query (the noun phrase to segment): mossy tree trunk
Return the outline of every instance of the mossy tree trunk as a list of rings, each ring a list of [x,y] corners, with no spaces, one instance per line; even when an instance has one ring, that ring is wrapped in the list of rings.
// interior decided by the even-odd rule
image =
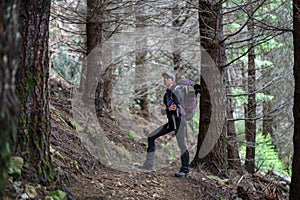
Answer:
[[[0,199],[2,199],[4,195],[5,188],[7,181],[7,172],[9,163],[9,159],[16,139],[16,128],[17,124],[16,115],[16,109],[15,82],[15,72],[17,68],[19,51],[17,32],[18,34],[18,17],[17,19],[18,11],[18,0],[13,0],[11,1],[1,1],[0,4],[0,129],[1,131],[0,148]]]
[[[31,181],[47,184],[53,180],[53,167],[51,162],[49,150],[50,142],[50,123],[49,100],[48,82],[49,74],[49,63],[48,48],[49,30],[50,0],[32,0],[30,1],[22,1],[20,4],[20,14],[19,18],[20,26],[20,33],[22,38],[21,51],[21,59],[20,66],[17,72],[17,79],[18,83],[17,88],[19,100],[20,115],[18,133],[19,144],[21,148],[21,154],[25,161],[25,166],[29,167],[22,174]]]

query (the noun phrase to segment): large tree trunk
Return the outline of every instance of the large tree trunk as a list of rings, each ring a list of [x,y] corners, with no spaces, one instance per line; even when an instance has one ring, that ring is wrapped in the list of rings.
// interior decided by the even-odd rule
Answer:
[[[289,200],[298,200],[300,196],[300,192],[299,188],[300,182],[300,130],[300,103],[299,105],[300,99],[300,9],[300,0],[294,0],[293,5],[293,24],[294,30],[293,34],[294,44],[294,76],[295,80],[294,103],[293,111],[294,119],[294,137],[293,135],[294,150],[292,168],[292,176],[290,194]]]
[[[224,47],[221,46],[220,42],[222,39],[222,27],[220,27],[221,21],[222,21],[221,4],[217,4],[213,2],[199,0],[199,17],[201,44],[203,48],[207,51],[221,72],[221,67],[224,61],[225,51]],[[209,126],[211,115],[211,98],[209,92],[205,83],[203,79],[201,79],[202,92],[200,102],[200,124],[201,124],[198,137],[198,143],[197,152],[194,159],[191,164],[192,168],[196,166],[200,163],[204,164],[212,173],[219,175],[225,172],[226,160],[226,150],[224,141],[221,139],[219,139],[212,151],[208,155],[203,158],[199,159],[199,150],[201,145],[203,141],[206,136]],[[224,138],[223,135],[221,135],[221,138]]]
[[[112,93],[112,68],[106,69],[101,61],[106,55],[103,51],[101,44],[104,40],[103,36],[104,32],[103,30],[104,16],[104,2],[101,0],[87,0],[87,6],[86,31],[87,43],[86,41],[87,49],[87,58],[84,66],[82,70],[81,82],[82,98],[84,102],[90,105],[96,104],[96,108],[98,116],[110,115],[111,111]]]
[[[103,98],[101,98],[101,91],[103,91],[102,86],[99,80],[101,77],[102,70],[100,60],[101,55],[96,55],[102,52],[97,48],[100,48],[100,44],[102,40],[102,24],[101,20],[102,20],[101,4],[101,0],[87,0],[86,37],[87,59],[82,69],[81,82],[82,91],[82,95],[83,100],[86,104],[93,105],[95,100],[96,107],[98,114],[102,115],[103,107]]]
[[[256,109],[255,88],[256,76],[255,64],[254,41],[254,20],[252,16],[253,16],[252,9],[250,9],[250,17],[248,24],[249,38],[249,42],[248,49],[249,47],[248,58],[248,100],[246,118],[245,124],[246,144],[247,144],[246,149],[246,159],[245,164],[246,170],[250,173],[254,173],[255,171],[255,149],[256,127]]]
[[[53,171],[51,162],[49,149],[50,141],[50,124],[49,101],[48,81],[49,75],[49,65],[48,48],[49,30],[50,0],[33,0],[31,1],[22,1],[20,7],[20,32],[22,39],[22,57],[17,76],[18,82],[18,94],[20,105],[20,117],[18,133],[18,137],[24,159],[28,168],[25,173],[31,181],[38,182],[45,184],[50,183],[53,179]]]
[[[0,76],[0,128],[1,132],[0,149],[0,199],[2,199],[4,195],[5,188],[7,181],[7,172],[9,163],[9,159],[15,142],[16,134],[16,126],[17,122],[16,117],[16,107],[15,84],[15,72],[17,68],[18,64],[19,52],[19,42],[17,38],[18,28],[18,20],[17,16],[18,12],[18,0],[12,1],[1,1],[0,6]]]

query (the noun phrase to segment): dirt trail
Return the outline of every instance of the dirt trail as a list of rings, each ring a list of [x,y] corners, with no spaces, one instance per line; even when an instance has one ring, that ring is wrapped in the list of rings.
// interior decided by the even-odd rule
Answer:
[[[215,180],[209,180],[206,175],[200,172],[191,171],[191,176],[186,178],[180,178],[174,177],[174,174],[179,167],[173,164],[168,167],[152,172],[146,172],[138,171],[134,173],[118,171],[108,168],[104,166],[84,149],[76,135],[76,131],[62,129],[53,122],[53,128],[54,132],[52,140],[52,144],[55,151],[53,158],[54,162],[64,171],[63,182],[60,187],[69,192],[69,198],[78,199],[176,199],[221,199],[219,198],[231,199],[235,194],[235,189],[227,186],[225,191],[224,187]]]
[[[70,112],[71,108],[70,101],[70,97],[71,89],[59,82],[51,80],[51,101],[52,135],[51,139],[52,157],[57,169],[62,171],[60,179],[58,182],[58,187],[67,192],[69,199],[145,199],[187,199],[232,199],[235,194],[235,188],[228,187],[225,191],[223,185],[214,180],[209,180],[203,172],[192,171],[190,177],[184,178],[180,178],[174,177],[174,173],[179,169],[179,161],[171,164],[154,172],[144,172],[140,171],[132,172],[125,172],[111,169],[103,165],[92,155],[87,151],[70,120],[71,116]],[[107,133],[107,137],[114,142],[122,142],[125,147],[131,151],[138,151],[145,154],[145,148],[141,146],[133,144],[134,141],[125,139],[124,133],[110,120],[102,119],[103,128]]]
[[[67,192],[69,199],[75,199],[84,200],[91,199],[95,200],[106,199],[153,199],[192,200],[196,199],[205,200],[217,199],[219,200],[232,199],[236,200],[245,199],[266,199],[270,200],[287,199],[287,193],[286,186],[272,177],[258,175],[251,175],[244,172],[241,174],[236,171],[230,171],[228,179],[221,179],[205,171],[200,168],[191,170],[190,177],[184,178],[180,178],[174,177],[174,173],[179,169],[179,160],[154,172],[125,172],[112,169],[103,165],[92,155],[88,152],[82,143],[75,128],[70,119],[72,118],[70,113],[71,107],[70,101],[72,88],[68,87],[63,81],[51,80],[51,101],[52,135],[51,140],[52,154],[52,158],[56,167],[62,174],[57,182],[57,187]],[[109,141],[120,142],[126,149],[140,153],[144,153],[145,149],[141,143],[137,145],[135,141],[126,138],[123,131],[117,126],[113,120],[103,118],[101,123]],[[134,125],[131,120],[123,118],[121,122],[127,121],[127,128],[135,129]]]

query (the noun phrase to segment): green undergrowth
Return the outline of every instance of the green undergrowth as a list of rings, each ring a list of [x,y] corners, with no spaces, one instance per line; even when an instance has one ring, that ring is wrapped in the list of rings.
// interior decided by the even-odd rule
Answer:
[[[286,169],[285,164],[282,160],[279,159],[278,151],[277,153],[272,142],[272,139],[270,133],[265,136],[260,133],[259,132],[256,136],[255,160],[255,164],[257,171],[262,170],[274,170],[284,175],[284,176],[291,177],[291,169]],[[246,151],[246,145],[242,145],[240,149],[240,153],[242,158],[245,159]]]

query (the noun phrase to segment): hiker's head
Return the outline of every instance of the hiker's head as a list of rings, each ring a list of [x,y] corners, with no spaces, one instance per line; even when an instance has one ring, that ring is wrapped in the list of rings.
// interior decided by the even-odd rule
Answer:
[[[162,74],[162,75],[164,79],[164,84],[169,88],[175,83],[175,79],[176,79],[174,74],[170,72],[165,72],[163,73]]]

